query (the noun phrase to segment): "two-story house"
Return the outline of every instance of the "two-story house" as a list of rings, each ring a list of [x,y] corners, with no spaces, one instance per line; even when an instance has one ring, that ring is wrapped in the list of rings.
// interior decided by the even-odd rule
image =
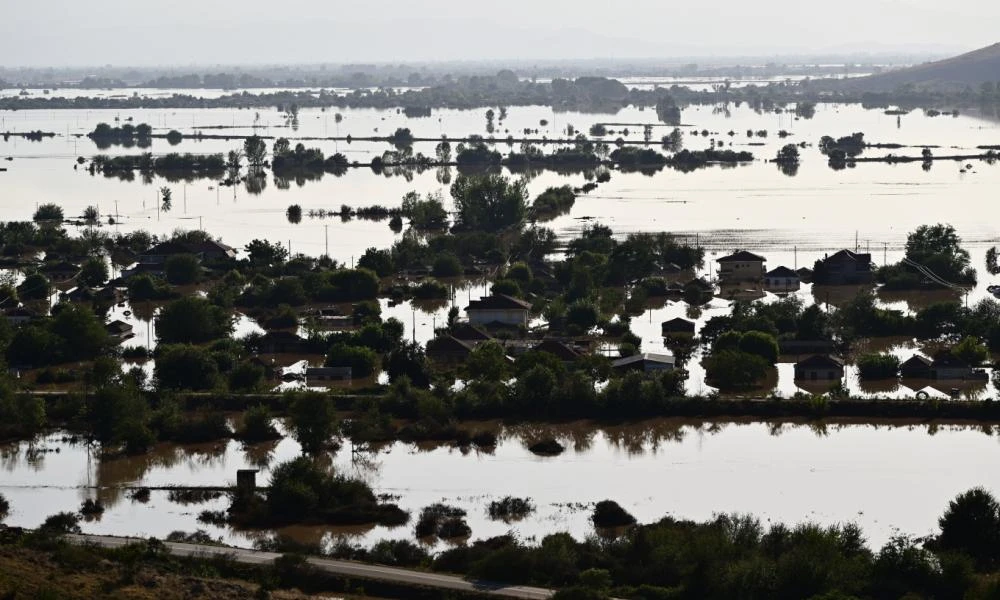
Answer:
[[[814,283],[821,285],[852,285],[873,283],[874,277],[870,253],[856,253],[845,249],[815,262],[812,279]]]
[[[759,282],[763,279],[765,272],[764,266],[766,259],[750,252],[742,250],[716,260],[719,264],[719,282],[725,284],[733,284],[749,282]]]

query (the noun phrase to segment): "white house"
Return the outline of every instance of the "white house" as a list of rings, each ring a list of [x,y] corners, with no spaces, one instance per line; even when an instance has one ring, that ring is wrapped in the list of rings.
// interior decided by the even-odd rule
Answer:
[[[784,291],[797,291],[800,287],[801,279],[798,273],[784,266],[780,266],[767,272],[764,277],[765,288],[771,291],[781,292]]]
[[[502,295],[491,295],[470,303],[466,310],[470,324],[476,325],[527,326],[529,319],[531,304],[510,296]]]

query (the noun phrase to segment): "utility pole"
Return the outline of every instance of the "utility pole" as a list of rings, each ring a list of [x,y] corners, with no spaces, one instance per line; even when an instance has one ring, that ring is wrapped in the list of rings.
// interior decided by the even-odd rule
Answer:
[[[794,248],[793,246],[794,258],[794,269],[797,270],[797,246],[795,246]]]
[[[883,242],[884,246],[884,247],[883,267],[887,265],[887,242]]]
[[[324,225],[325,235],[325,256],[329,257],[328,236],[328,225]]]

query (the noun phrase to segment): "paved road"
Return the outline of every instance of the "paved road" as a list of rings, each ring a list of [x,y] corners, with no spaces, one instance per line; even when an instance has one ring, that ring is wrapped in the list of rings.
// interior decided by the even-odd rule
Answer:
[[[315,558],[307,558],[308,563],[324,572],[336,575],[448,590],[475,592],[500,597],[528,600],[547,599],[554,595],[554,590],[521,586],[507,586],[500,584],[470,581],[454,576],[338,560]],[[226,556],[240,563],[259,565],[268,565],[281,555],[277,553],[265,552],[235,548],[184,543],[163,542],[171,553],[179,556],[194,557]],[[138,539],[90,535],[67,535],[67,539],[74,543],[91,544],[108,548],[115,548],[143,540]]]

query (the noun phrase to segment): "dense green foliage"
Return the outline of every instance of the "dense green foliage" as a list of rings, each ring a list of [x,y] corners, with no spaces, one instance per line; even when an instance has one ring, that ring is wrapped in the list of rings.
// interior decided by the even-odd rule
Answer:
[[[170,303],[163,308],[157,316],[154,324],[157,336],[161,343],[169,344],[176,343],[203,343],[229,336],[233,328],[232,317],[223,309],[212,304],[208,300],[195,296],[188,296]]]
[[[466,230],[497,231],[521,224],[525,219],[527,212],[527,191],[525,183],[521,181],[511,181],[500,175],[488,175],[472,176],[460,175],[451,186],[451,194],[455,204],[456,216],[456,227]]]
[[[300,457],[273,467],[270,485],[263,498],[244,498],[236,497],[230,510],[232,517],[237,522],[256,525],[277,525],[291,523],[318,523],[340,525],[372,523],[395,525],[405,523],[409,516],[394,505],[380,504],[371,489],[364,482],[329,473],[311,459]]]

